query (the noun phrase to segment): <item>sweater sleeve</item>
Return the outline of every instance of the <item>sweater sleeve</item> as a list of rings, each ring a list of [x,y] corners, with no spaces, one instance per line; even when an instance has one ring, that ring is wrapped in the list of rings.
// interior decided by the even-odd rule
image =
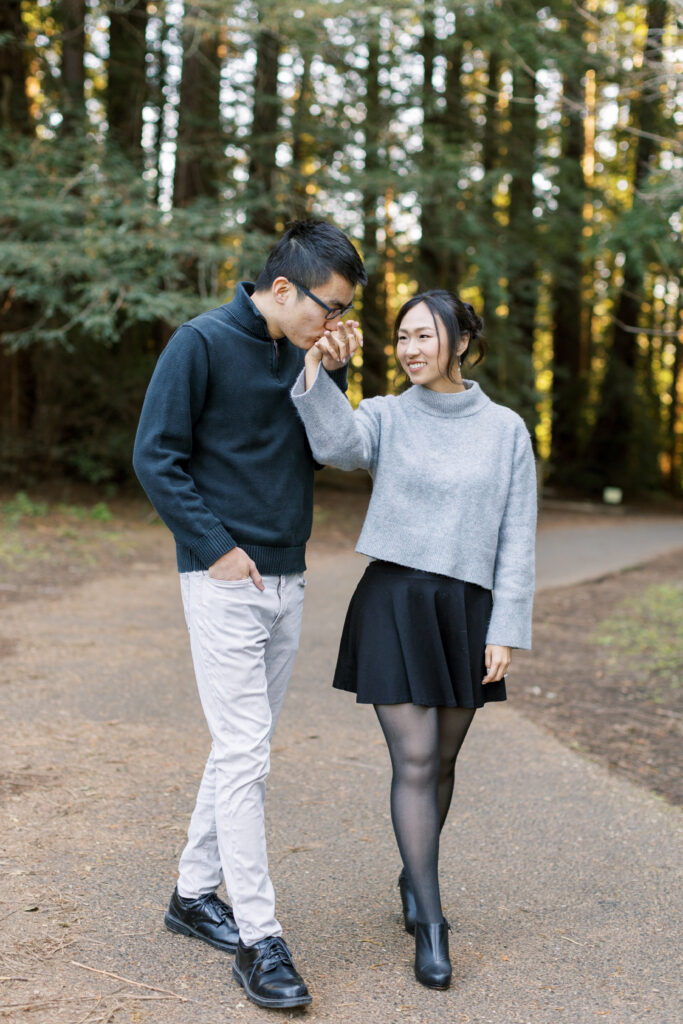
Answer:
[[[136,474],[155,509],[180,543],[191,549],[208,566],[237,545],[234,540],[203,500],[189,471],[194,426],[201,414],[206,396],[209,374],[209,357],[204,340],[191,326],[183,325],[174,334],[160,357],[146,393],[134,446],[133,463]]]
[[[494,600],[487,636],[487,643],[530,650],[533,604],[537,482],[534,457],[530,439],[525,427],[520,423],[515,442],[512,471],[506,503],[499,530],[497,551],[494,570]]]
[[[299,376],[292,389],[291,394],[296,409],[304,424],[313,455],[318,462],[345,470],[363,468],[372,471],[379,447],[380,418],[376,400],[363,401],[355,412],[344,395],[334,383],[323,367],[319,366],[316,378],[311,388],[305,389],[305,369]]]

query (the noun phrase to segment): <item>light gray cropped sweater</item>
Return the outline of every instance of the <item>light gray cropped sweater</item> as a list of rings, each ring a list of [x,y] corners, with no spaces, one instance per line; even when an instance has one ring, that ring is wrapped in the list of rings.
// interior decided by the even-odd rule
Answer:
[[[313,386],[306,392],[303,371],[292,388],[292,397],[306,430],[315,459],[345,470],[366,468],[373,477],[372,495],[356,551],[371,557],[471,582],[494,591],[493,607],[486,643],[529,649],[531,642],[536,512],[536,479],[534,457],[526,425],[515,412],[492,402],[475,382],[465,381],[466,391],[447,395],[414,384],[404,394],[363,400],[355,412],[321,366]]]

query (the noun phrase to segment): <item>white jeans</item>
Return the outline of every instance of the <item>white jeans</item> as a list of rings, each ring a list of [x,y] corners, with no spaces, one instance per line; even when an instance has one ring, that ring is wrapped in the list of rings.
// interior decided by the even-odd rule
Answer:
[[[214,890],[224,876],[242,941],[248,946],[283,931],[275,917],[273,888],[268,872],[264,816],[265,784],[270,765],[270,743],[290,679],[299,641],[305,582],[302,574],[263,577],[265,591],[259,591],[251,580],[225,581],[211,579],[205,571],[181,573],[181,590],[200,699],[213,741],[188,831],[188,842],[180,858],[178,888],[180,895],[191,899]]]

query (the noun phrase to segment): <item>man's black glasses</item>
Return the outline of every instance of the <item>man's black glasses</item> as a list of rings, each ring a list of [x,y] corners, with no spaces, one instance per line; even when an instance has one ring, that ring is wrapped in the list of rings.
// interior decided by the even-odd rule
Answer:
[[[290,279],[290,283],[294,284],[298,289],[315,302],[326,311],[325,321],[332,321],[344,315],[353,309],[353,303],[345,307],[337,308],[330,306],[308,289],[300,283]]]

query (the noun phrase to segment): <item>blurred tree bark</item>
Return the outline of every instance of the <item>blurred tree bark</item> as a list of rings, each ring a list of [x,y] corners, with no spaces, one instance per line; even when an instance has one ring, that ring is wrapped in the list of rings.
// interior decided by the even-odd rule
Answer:
[[[221,31],[210,14],[195,5],[186,10],[183,31],[183,56],[173,194],[173,206],[183,207],[200,197],[216,197],[224,162],[224,143],[220,115],[220,86],[221,60],[219,52]]]
[[[669,468],[667,483],[669,491],[679,497],[683,491],[683,341],[683,282],[679,279],[678,284],[678,302],[673,321],[675,332],[673,342],[674,353],[670,393],[668,429],[668,446]]]
[[[249,228],[267,235],[275,235],[281,210],[276,192],[276,180],[277,172],[276,157],[277,145],[280,140],[278,124],[280,105],[277,86],[280,43],[278,36],[269,29],[261,28],[256,36],[256,64],[254,78],[253,114],[249,148],[249,181],[245,197],[247,222]]]
[[[512,66],[512,97],[510,109],[510,129],[508,137],[508,156],[511,179],[509,187],[509,216],[505,245],[508,282],[508,312],[505,329],[506,341],[511,358],[502,363],[513,406],[523,417],[533,437],[536,421],[533,351],[538,291],[536,254],[538,243],[533,176],[537,168],[537,129],[535,103],[537,57],[533,32],[537,7],[534,3],[529,10],[521,11],[520,0],[510,4],[512,11],[519,9],[519,35],[514,39],[518,50]]]
[[[387,389],[387,360],[385,349],[387,342],[387,323],[384,261],[381,254],[378,239],[378,212],[382,188],[380,181],[382,163],[380,156],[382,121],[379,80],[380,37],[379,23],[373,20],[367,43],[368,57],[365,79],[365,170],[363,188],[363,253],[369,279],[363,290],[361,325],[364,338],[362,379],[362,391],[365,398],[385,394]]]
[[[302,71],[299,77],[298,89],[292,121],[292,184],[289,202],[292,220],[302,219],[310,213],[313,196],[308,190],[311,179],[311,162],[316,154],[316,140],[314,135],[310,108],[313,98],[311,79],[311,54],[302,45]]]
[[[61,85],[62,123],[61,130],[63,136],[75,136],[83,131],[85,123],[85,23],[86,7],[85,0],[58,0],[57,13],[62,26]]]
[[[21,0],[5,0],[0,6],[0,129],[10,134],[32,135],[33,129],[26,92],[27,63],[26,58],[26,33],[21,14]]]
[[[165,16],[165,7],[162,3],[158,17],[158,31],[154,44],[149,77],[147,83],[147,105],[155,111],[155,117],[150,134],[149,142],[148,159],[154,174],[154,202],[158,204],[160,196],[163,177],[163,170],[161,161],[162,145],[165,133],[164,114],[166,103],[165,89],[167,84],[168,64],[167,44],[169,29],[168,20]]]
[[[494,173],[501,163],[499,150],[501,138],[499,114],[497,108],[502,67],[499,53],[494,47],[488,55],[486,80],[487,84],[485,103],[485,121],[482,140],[482,162],[486,190],[483,199],[482,219],[485,230],[484,235],[492,252],[497,252],[503,229],[496,219],[496,210],[494,202]],[[481,273],[483,308],[486,336],[494,345],[500,329],[500,321],[497,311],[504,298],[498,271],[498,260],[482,261]]]
[[[148,19],[147,0],[109,0],[110,31],[106,107],[108,127],[108,141],[111,147],[117,149],[138,166],[142,166],[142,131],[143,109],[147,95],[146,32]]]
[[[443,195],[442,204],[441,232],[443,237],[443,260],[439,275],[432,286],[442,287],[457,292],[465,273],[465,251],[470,241],[463,227],[463,211],[470,198],[462,194],[458,182],[466,157],[468,121],[464,98],[464,88],[462,78],[462,68],[464,52],[464,39],[461,24],[465,17],[464,12],[459,10],[456,15],[456,30],[444,43],[444,55],[446,59],[444,98],[445,103],[441,117],[443,147],[442,168]]]
[[[564,54],[561,153],[558,177],[559,190],[558,207],[553,216],[554,229],[550,234],[552,249],[549,255],[553,268],[552,310],[553,318],[553,365],[551,475],[553,482],[570,482],[575,478],[580,455],[581,436],[587,385],[587,339],[582,338],[583,213],[586,191],[582,161],[585,149],[583,75],[585,71],[585,58],[580,64],[575,53]],[[566,33],[570,41],[582,40],[582,19],[572,2],[564,5]]]
[[[420,173],[420,239],[418,249],[418,292],[437,286],[444,260],[443,249],[440,243],[442,210],[441,198],[436,189],[437,175],[435,171],[440,133],[437,105],[437,95],[433,80],[436,53],[435,18],[433,2],[426,1],[423,10],[423,30],[420,46],[423,68],[423,78],[421,101],[423,122],[422,137],[422,149],[418,162]]]
[[[470,197],[459,185],[467,162],[466,147],[470,125],[465,105],[462,69],[466,38],[465,29],[466,9],[462,3],[453,5],[456,17],[455,30],[442,42],[436,38],[434,4],[426,3],[421,48],[423,67],[422,105],[423,111],[423,147],[421,157],[421,237],[418,266],[419,291],[441,287],[457,292],[465,272],[465,252],[470,241],[464,215]],[[440,57],[445,65],[443,94],[438,92],[434,83],[435,64]]]
[[[485,102],[485,122],[483,131],[482,150],[482,163],[485,174],[491,174],[498,164],[499,138],[499,119],[497,110],[498,94],[500,86],[501,63],[499,54],[495,49],[489,53],[487,65],[487,88]],[[491,217],[493,214],[493,206],[491,202]]]
[[[10,145],[18,137],[30,138],[34,131],[26,90],[27,69],[26,32],[22,17],[20,0],[6,0],[0,7],[0,128],[10,144],[0,156],[0,164],[11,164],[16,160]],[[0,405],[3,435],[10,437],[15,445],[20,445],[22,436],[30,427],[36,409],[37,383],[32,349],[21,348],[13,352],[0,351]],[[4,332],[20,331],[27,317],[35,316],[35,310],[26,303],[15,299],[11,289],[6,293],[0,292],[0,340]]]
[[[592,464],[597,488],[613,483],[630,492],[655,484],[659,475],[656,446],[644,443],[644,425],[639,415],[638,376],[638,320],[643,301],[643,285],[647,260],[641,249],[639,238],[626,240],[624,247],[623,282],[615,305],[613,340],[609,355],[591,447]],[[630,125],[636,136],[633,188],[633,206],[638,207],[658,147],[654,135],[661,123],[659,74],[662,60],[662,38],[667,15],[667,0],[649,0],[647,7],[647,35],[643,65],[643,82],[632,104]]]

